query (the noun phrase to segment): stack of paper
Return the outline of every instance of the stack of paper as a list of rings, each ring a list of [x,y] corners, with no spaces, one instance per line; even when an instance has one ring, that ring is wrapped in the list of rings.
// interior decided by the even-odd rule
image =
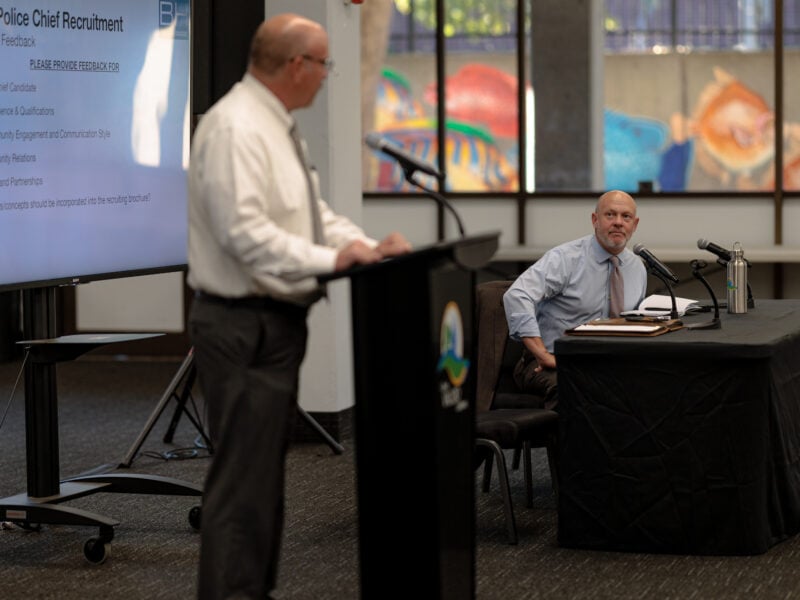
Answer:
[[[671,297],[667,295],[658,295],[654,294],[647,297],[642,301],[636,310],[622,312],[620,316],[633,315],[651,316],[670,315],[672,308],[672,304]],[[697,300],[675,297],[678,316],[683,316],[690,307],[695,307],[699,306]]]
[[[569,331],[578,333],[589,332],[597,334],[604,333],[626,333],[630,334],[637,333],[652,333],[664,328],[664,325],[657,324],[637,325],[626,324],[614,325],[603,325],[583,324]]]

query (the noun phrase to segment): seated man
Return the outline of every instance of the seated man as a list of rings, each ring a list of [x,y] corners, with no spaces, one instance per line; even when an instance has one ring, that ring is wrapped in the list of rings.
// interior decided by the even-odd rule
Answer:
[[[560,245],[550,250],[518,277],[504,296],[504,305],[511,337],[525,345],[523,355],[515,369],[514,378],[521,390],[545,396],[545,408],[555,408],[557,401],[556,358],[553,354],[554,343],[566,330],[594,319],[620,316],[619,312],[636,308],[646,295],[647,273],[641,260],[625,247],[637,228],[636,203],[628,193],[616,190],[607,192],[600,197],[591,218],[595,233]]]

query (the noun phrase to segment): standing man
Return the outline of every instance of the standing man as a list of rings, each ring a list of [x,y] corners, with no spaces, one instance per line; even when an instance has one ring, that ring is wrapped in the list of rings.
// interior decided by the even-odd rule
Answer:
[[[261,23],[253,38],[246,75],[203,117],[194,136],[189,174],[189,205],[188,282],[197,293],[190,317],[190,330],[201,388],[208,407],[208,421],[214,452],[204,489],[198,592],[201,599],[267,599],[276,584],[283,524],[285,456],[296,413],[299,370],[305,352],[308,308],[323,295],[315,276],[370,263],[411,250],[401,234],[392,234],[378,244],[347,219],[334,213],[319,197],[316,176],[309,167],[305,146],[290,112],[310,105],[332,66],[325,29],[317,23],[293,14],[282,14]]]
[[[555,408],[557,401],[556,358],[553,354],[554,343],[566,330],[594,319],[620,316],[618,312],[636,308],[646,295],[647,273],[642,261],[626,247],[638,225],[635,202],[629,194],[614,189],[600,196],[591,219],[595,233],[558,246],[548,251],[519,277],[504,295],[504,305],[511,338],[523,342],[525,349],[513,375],[519,389],[544,396],[546,408]]]

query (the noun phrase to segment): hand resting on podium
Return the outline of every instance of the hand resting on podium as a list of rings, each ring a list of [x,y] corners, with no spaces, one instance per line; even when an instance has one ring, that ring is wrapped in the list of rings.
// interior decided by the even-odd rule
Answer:
[[[374,248],[359,240],[353,241],[342,248],[337,255],[335,266],[335,271],[342,271],[359,264],[370,264],[379,262],[383,259],[408,253],[411,249],[411,245],[401,233],[393,232],[387,236]]]

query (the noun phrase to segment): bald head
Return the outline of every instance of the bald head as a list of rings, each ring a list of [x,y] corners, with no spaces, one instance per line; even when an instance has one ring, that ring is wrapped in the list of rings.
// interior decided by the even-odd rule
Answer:
[[[330,63],[327,32],[320,24],[295,14],[286,13],[272,17],[261,24],[254,35],[251,45],[248,73],[257,79],[275,95],[289,111],[309,106],[318,92],[327,76]]]
[[[599,197],[595,210],[596,213],[602,213],[609,204],[620,202],[624,203],[631,207],[635,216],[636,212],[636,204],[632,196],[625,192],[620,190],[612,190],[605,193]]]
[[[273,76],[293,57],[308,53],[308,49],[315,40],[323,38],[327,41],[326,33],[321,25],[302,16],[290,13],[285,13],[273,17],[264,21],[257,30],[252,40],[249,58],[249,70],[265,76]]]

